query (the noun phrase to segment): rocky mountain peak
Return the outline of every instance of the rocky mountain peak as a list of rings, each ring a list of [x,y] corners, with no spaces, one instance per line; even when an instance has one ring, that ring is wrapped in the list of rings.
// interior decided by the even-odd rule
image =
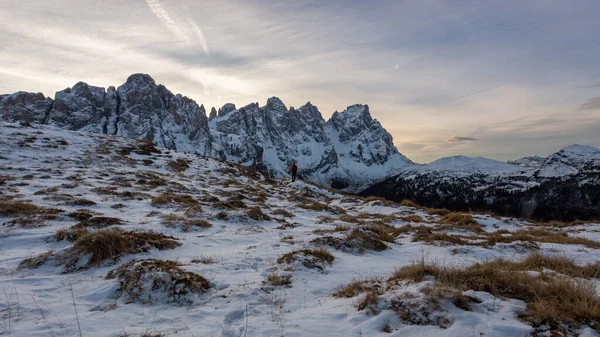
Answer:
[[[267,111],[274,112],[284,112],[288,111],[288,109],[284,103],[277,97],[272,97],[267,100],[267,102],[266,107]]]
[[[212,107],[210,112],[209,119],[210,120],[215,119],[213,118],[217,117],[217,110],[213,107]]]
[[[233,111],[237,109],[236,108],[235,104],[231,103],[225,103],[222,108],[219,109],[218,113],[218,117],[222,117],[227,115],[228,113]]]

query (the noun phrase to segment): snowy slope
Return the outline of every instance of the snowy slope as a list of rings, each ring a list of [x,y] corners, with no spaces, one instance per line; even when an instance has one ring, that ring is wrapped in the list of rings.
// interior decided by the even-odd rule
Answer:
[[[21,127],[16,124],[0,124],[0,208],[8,203],[28,201],[39,207],[61,208],[54,217],[18,215],[3,207],[0,216],[0,280],[3,291],[0,306],[0,334],[14,336],[77,336],[79,323],[83,336],[139,336],[142,332],[162,333],[169,336],[402,336],[524,336],[549,329],[546,325],[535,328],[517,318],[526,308],[525,302],[506,298],[497,298],[486,292],[465,292],[479,300],[470,312],[443,301],[440,308],[422,307],[422,314],[443,318],[443,328],[431,323],[418,324],[419,317],[408,319],[389,307],[395,296],[413,296],[416,305],[431,281],[392,287],[381,295],[380,311],[360,310],[356,308],[363,295],[347,298],[332,297],[334,291],[354,280],[388,277],[395,269],[421,260],[442,262],[449,266],[465,266],[496,258],[518,259],[532,252],[531,243],[500,244],[488,247],[439,244],[416,241],[414,233],[409,231],[384,244],[384,251],[341,249],[319,245],[315,242],[343,236],[354,227],[364,231],[372,223],[386,223],[389,228],[399,228],[408,224],[435,229],[441,218],[418,209],[342,195],[301,182],[271,181],[240,166],[163,149],[157,152],[134,140],[106,135],[64,131],[46,126],[39,128]],[[118,218],[122,224],[111,225],[132,232],[151,231],[172,236],[182,245],[173,249],[152,249],[74,271],[60,264],[60,257],[80,242],[58,241],[53,237],[58,229],[67,229],[79,223],[70,213],[86,210],[97,216]],[[118,280],[106,277],[110,271],[131,261],[150,258],[177,261],[183,270],[201,275],[209,281],[210,289],[198,294],[185,294],[178,298],[160,292],[160,283],[170,281],[159,275],[158,282],[143,289],[150,296],[150,303],[129,303]],[[600,250],[579,244],[539,244],[538,251],[544,253],[558,251],[580,264],[599,260]],[[328,249],[335,259],[316,268],[310,268],[299,260],[290,264],[277,262],[285,253],[320,247]],[[503,235],[528,226],[524,221],[476,215],[485,232],[505,231]],[[162,204],[152,201],[165,194],[188,195],[192,205],[173,202]],[[35,268],[18,267],[21,261],[51,251],[48,260]],[[185,231],[179,222],[187,219],[205,219],[213,226]],[[290,286],[273,286],[267,281],[271,275],[291,276]],[[569,334],[599,336],[586,325],[567,329]],[[576,228],[580,237],[594,237],[594,225],[582,225]],[[251,217],[247,213],[255,205],[272,219]],[[176,159],[185,160],[189,168],[181,170],[170,164]],[[460,229],[452,229],[464,235],[475,235]]]

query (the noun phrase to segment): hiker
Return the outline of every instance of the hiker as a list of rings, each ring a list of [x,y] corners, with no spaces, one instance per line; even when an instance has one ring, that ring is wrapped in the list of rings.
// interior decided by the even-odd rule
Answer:
[[[290,168],[290,172],[292,177],[292,181],[293,183],[296,179],[297,173],[297,169],[298,169],[296,164],[294,160]]]

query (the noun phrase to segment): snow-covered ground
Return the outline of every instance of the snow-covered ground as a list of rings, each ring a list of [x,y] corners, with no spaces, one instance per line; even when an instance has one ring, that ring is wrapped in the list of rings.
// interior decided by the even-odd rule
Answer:
[[[528,336],[537,330],[517,318],[527,305],[519,300],[495,297],[490,293],[470,291],[465,293],[480,300],[469,312],[449,304],[430,315],[443,317],[445,324],[411,324],[383,304],[380,311],[357,310],[361,295],[350,298],[335,298],[332,293],[354,280],[386,278],[397,268],[423,260],[446,266],[465,266],[498,258],[517,260],[530,254],[535,249],[523,243],[460,246],[435,242],[415,241],[413,232],[398,235],[393,242],[384,243],[387,249],[379,251],[317,245],[319,237],[341,238],[354,228],[381,221],[391,228],[420,225],[453,234],[480,236],[459,228],[438,229],[440,216],[426,210],[339,194],[302,182],[270,181],[239,166],[162,149],[158,153],[136,154],[136,149],[144,145],[131,139],[53,129],[24,127],[14,124],[0,124],[0,203],[23,201],[42,207],[59,208],[58,216],[28,218],[20,214],[0,215],[0,335],[21,336],[79,336],[79,327],[83,336],[132,336],[147,332],[173,336]],[[60,264],[61,258],[75,244],[53,238],[57,230],[70,228],[80,222],[68,214],[85,208],[98,216],[117,218],[123,223],[114,226],[129,232],[152,231],[174,237],[181,245],[175,248],[119,256],[104,263],[73,271]],[[131,261],[145,259],[171,260],[178,262],[183,270],[201,275],[209,281],[211,287],[204,292],[173,297],[157,292],[150,304],[126,301],[119,279],[105,277],[110,271]],[[543,243],[535,251],[547,254],[560,254],[582,264],[600,260],[600,249],[582,245]],[[278,262],[280,257],[288,252],[325,247],[336,259],[317,268],[306,267],[300,259],[292,263]],[[475,215],[484,233],[527,229],[530,224],[521,220]],[[600,240],[597,224],[583,224],[576,227],[562,229],[573,236]],[[389,290],[382,297],[382,301],[398,293],[420,293],[424,285],[412,283]],[[35,268],[19,268],[21,261],[50,251],[49,260]],[[161,204],[152,198],[162,195],[189,195],[192,201]],[[213,227],[182,230],[184,221],[202,219],[209,221]],[[269,285],[268,277],[291,275],[291,285]],[[572,332],[585,336],[598,336],[597,332],[585,325]],[[180,172],[168,163],[184,159],[189,167]],[[271,219],[265,220],[247,213],[255,206]],[[80,256],[84,263],[90,256]]]

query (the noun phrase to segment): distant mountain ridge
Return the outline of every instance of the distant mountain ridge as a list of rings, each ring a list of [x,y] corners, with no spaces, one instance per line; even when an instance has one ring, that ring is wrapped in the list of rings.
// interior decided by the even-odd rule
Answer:
[[[364,195],[375,195],[398,201],[405,199],[410,199],[424,206],[457,210],[491,210],[501,215],[551,220],[600,219],[600,149],[591,146],[571,145],[545,158],[537,157],[527,157],[509,163],[501,162],[485,158],[472,158],[461,156],[443,158],[426,165],[415,165],[404,168],[397,174],[371,186],[360,193]]]
[[[188,98],[171,92],[164,86],[156,83],[148,74],[135,74],[130,76],[124,84],[118,87],[94,87],[80,81],[71,88],[57,92],[53,100],[38,93],[19,92],[0,96],[0,120],[11,122],[19,121],[53,125],[66,130],[100,133],[150,141],[162,147],[220,159],[255,167],[276,177],[285,177],[292,159],[300,163],[299,175],[303,178],[331,187],[357,189],[384,178],[413,163],[399,152],[393,143],[392,137],[370,113],[368,106],[359,104],[350,106],[344,111],[334,113],[330,120],[325,121],[317,107],[309,102],[297,109],[287,108],[283,102],[275,97],[270,98],[264,107],[254,102],[238,109],[232,104],[227,104],[217,110],[213,108],[207,118],[205,107]]]

